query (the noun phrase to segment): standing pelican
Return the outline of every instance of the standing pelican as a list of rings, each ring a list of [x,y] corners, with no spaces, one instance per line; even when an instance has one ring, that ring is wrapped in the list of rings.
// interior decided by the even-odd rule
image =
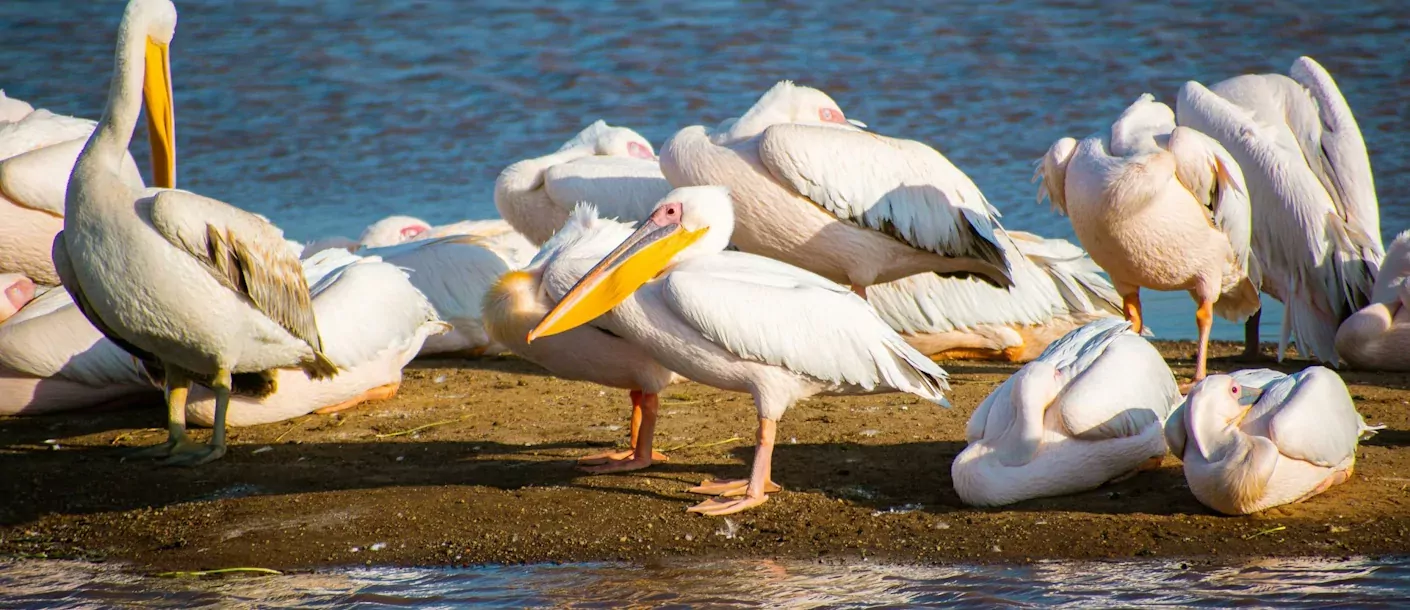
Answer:
[[[702,384],[752,394],[759,418],[758,444],[749,480],[706,482],[690,491],[721,496],[692,507],[690,511],[723,516],[763,503],[776,487],[771,480],[771,461],[778,419],[795,401],[821,393],[854,394],[902,390],[945,405],[942,390],[948,389],[945,372],[904,342],[861,298],[822,277],[768,258],[724,250],[735,225],[733,205],[725,187],[692,187],[672,190],[628,238],[588,271],[528,335],[527,342],[561,333],[590,322],[637,345],[666,367]],[[641,444],[650,447],[643,426]]]
[[[1165,418],[1180,399],[1172,373],[1156,349],[1132,331],[1130,322],[1108,317],[1077,329],[1050,345],[1037,360],[1026,365],[993,391],[971,416],[965,434],[970,445],[956,457],[952,465],[952,478],[957,493],[966,504],[995,507],[1029,499],[1087,491],[1148,466],[1158,465],[1167,450],[1162,430]]]
[[[1269,369],[1247,370],[1209,377],[1195,387],[1166,423],[1165,434],[1171,451],[1182,458],[1188,486],[1201,503],[1225,514],[1246,514],[1308,499],[1351,477],[1359,439],[1380,427],[1368,427],[1356,411],[1345,384],[1337,374],[1319,365],[1289,376]]]
[[[641,348],[627,340],[588,324],[528,343],[525,338],[559,300],[598,262],[631,234],[630,226],[613,220],[598,218],[595,206],[585,204],[577,207],[562,228],[547,242],[533,262],[525,270],[506,273],[485,297],[483,316],[491,338],[518,355],[565,379],[583,380],[628,390],[633,407],[630,431],[630,449],[623,452],[607,452],[584,457],[579,461],[595,474],[642,469],[666,457],[650,449],[659,405],[658,393],[679,377],[657,362]]]
[[[167,392],[169,440],[148,450],[177,464],[196,465],[220,458],[226,451],[225,415],[236,377],[246,377],[258,395],[273,392],[276,369],[298,367],[314,378],[332,377],[338,369],[323,353],[307,284],[298,260],[278,229],[265,219],[216,200],[175,189],[174,122],[168,50],[178,16],[170,0],[130,0],[118,29],[114,75],[103,116],[74,165],[65,202],[66,228],[55,237],[53,251],[56,268],[79,308],[101,332],[135,355],[161,364]],[[145,98],[156,188],[142,191],[121,179],[120,171]],[[185,435],[185,402],[192,381],[207,385],[216,392],[215,429],[208,445],[194,444]]]
[[[671,187],[662,176],[654,151],[649,142],[631,129],[611,126],[600,120],[590,125],[552,154],[517,162],[504,169],[495,183],[495,205],[504,219],[535,244],[543,244],[562,226],[577,202],[595,203],[604,216],[633,222],[645,217],[654,205]]]
[[[1281,361],[1291,334],[1296,340],[1299,352],[1335,366],[1339,364],[1334,337],[1341,322],[1369,302],[1377,267],[1383,255],[1377,198],[1366,148],[1350,108],[1329,73],[1309,57],[1300,57],[1291,66],[1290,77],[1277,74],[1245,75],[1225,80],[1208,89],[1194,81],[1186,82],[1177,96],[1177,122],[1192,127],[1218,140],[1239,164],[1248,183],[1252,212],[1252,248],[1262,268],[1262,289],[1285,304],[1278,356]],[[1257,345],[1255,329],[1249,334]]]
[[[1376,278],[1371,296],[1371,303],[1351,316],[1342,323],[1336,334],[1336,350],[1341,359],[1351,366],[1362,369],[1410,371],[1410,231],[1400,233],[1392,243]]]
[[[867,286],[926,272],[962,276],[975,275],[1004,288],[1013,282],[999,240],[997,214],[973,182],[936,150],[919,142],[876,135],[859,129],[865,125],[845,118],[837,103],[821,91],[782,81],[766,92],[746,114],[712,131],[698,125],[679,130],[663,147],[660,168],[673,186],[722,185],[730,188],[739,218],[733,240],[741,250],[787,262],[851,287],[863,297]]]
[[[1257,286],[1257,262],[1250,254],[1249,205],[1238,165],[1218,143],[1193,129],[1175,126],[1173,111],[1145,93],[1125,110],[1107,134],[1100,132],[1078,142],[1070,138],[1060,139],[1048,150],[1038,170],[1042,178],[1041,197],[1045,192],[1056,208],[1068,215],[1078,238],[1096,263],[1106,270],[1122,300],[1126,316],[1138,333],[1143,329],[1139,288],[1188,291],[1197,303],[1198,350],[1194,382],[1206,377],[1207,346],[1214,314],[1239,322],[1260,308]]]
[[[0,91],[0,273],[20,273],[40,284],[53,286],[60,282],[50,253],[54,235],[63,228],[64,202],[71,168],[96,124],[92,121],[33,109],[29,104],[5,96]],[[119,179],[134,188],[144,188],[139,171],[130,155],[124,154],[117,167]]]
[[[1053,341],[1093,320],[1122,313],[1118,295],[1084,251],[1061,239],[1046,239],[1026,232],[1007,231],[1014,247],[1008,248],[1014,285],[1006,290],[972,278],[945,278],[930,274],[920,274],[868,288],[867,299],[884,320],[918,350],[934,359],[975,359],[1026,362],[1035,358]]]

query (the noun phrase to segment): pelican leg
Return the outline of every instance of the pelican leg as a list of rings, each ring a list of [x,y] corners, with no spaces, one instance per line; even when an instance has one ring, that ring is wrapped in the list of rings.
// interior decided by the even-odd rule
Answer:
[[[162,463],[167,465],[194,466],[204,464],[218,459],[226,453],[226,417],[228,409],[232,382],[230,370],[222,368],[217,370],[210,386],[216,396],[216,406],[213,431],[209,445],[200,446],[191,451],[173,455]]]
[[[632,448],[624,458],[610,457],[601,464],[582,467],[585,471],[595,474],[601,474],[639,470],[651,465],[657,454],[652,448],[655,427],[659,406],[658,395],[653,393],[640,393],[640,400],[635,400],[637,393],[634,392],[634,407],[631,438]]]
[[[1128,294],[1122,294],[1123,304],[1123,310],[1126,320],[1131,323],[1133,332],[1139,334],[1144,330],[1141,312],[1141,304],[1138,289]]]
[[[630,449],[623,451],[607,451],[581,457],[577,460],[578,466],[592,466],[605,464],[612,461],[628,459],[633,456],[638,443],[639,433],[643,417],[642,401],[647,394],[637,390],[631,390],[630,395],[633,407],[630,432]],[[652,450],[652,460],[662,462],[670,461],[667,455]],[[652,401],[657,400],[657,395],[650,394]]]
[[[688,509],[688,511],[711,516],[723,516],[739,512],[764,503],[768,500],[767,489],[771,484],[771,460],[776,437],[777,421],[760,417],[757,447],[750,478],[742,497],[735,499],[726,499],[728,495],[709,499]]]
[[[1239,359],[1245,361],[1254,361],[1260,359],[1260,335],[1259,328],[1261,316],[1261,309],[1252,314],[1245,324],[1245,348]]]
[[[168,412],[168,439],[160,444],[138,448],[127,453],[124,458],[151,458],[166,457],[196,450],[201,446],[189,440],[186,434],[186,403],[191,381],[181,373],[169,367],[166,374],[166,397]]]
[[[1199,335],[1199,339],[1196,357],[1196,370],[1193,378],[1188,386],[1181,386],[1182,393],[1187,393],[1189,388],[1205,378],[1207,374],[1206,364],[1208,343],[1213,321],[1213,299],[1201,299],[1195,314]]]
[[[858,296],[865,300],[867,299],[866,290],[867,286],[854,284],[851,287],[851,291]]]

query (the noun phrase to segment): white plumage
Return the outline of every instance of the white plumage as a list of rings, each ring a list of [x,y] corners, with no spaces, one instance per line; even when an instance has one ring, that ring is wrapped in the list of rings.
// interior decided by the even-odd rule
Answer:
[[[972,505],[997,506],[1034,498],[1086,491],[1145,467],[1156,465],[1167,451],[1162,429],[1165,419],[1181,398],[1170,370],[1154,347],[1131,331],[1131,323],[1115,318],[1107,318],[1082,326],[1050,345],[1040,356],[998,387],[981,403],[968,422],[966,437],[969,444],[952,463],[952,480],[962,500]]]
[[[1237,76],[1207,88],[1196,82],[1187,82],[1178,93],[1177,120],[1210,135],[1223,144],[1244,170],[1252,200],[1253,249],[1263,268],[1263,290],[1286,304],[1278,358],[1282,357],[1290,336],[1296,338],[1299,351],[1334,366],[1338,365],[1334,336],[1339,324],[1368,301],[1378,265],[1383,255],[1377,200],[1367,152],[1351,110],[1329,74],[1311,58],[1301,57],[1292,64],[1291,77],[1275,74]]]
[[[1410,236],[1410,230],[1396,236],[1383,260],[1371,294],[1370,303],[1343,322],[1336,333],[1336,350],[1343,363],[1359,369],[1410,371],[1410,280]]]
[[[1245,514],[1308,499],[1351,477],[1358,440],[1379,428],[1365,426],[1342,379],[1332,371],[1316,365],[1291,376],[1265,369],[1240,371],[1229,375],[1212,376],[1196,386],[1168,421],[1164,432],[1172,452],[1183,459],[1185,476],[1194,495],[1206,506],[1227,514]]]

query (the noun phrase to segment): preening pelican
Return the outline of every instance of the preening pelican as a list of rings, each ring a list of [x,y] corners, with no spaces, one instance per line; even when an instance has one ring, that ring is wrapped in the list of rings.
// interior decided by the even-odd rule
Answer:
[[[1105,318],[1081,327],[1048,346],[1039,358],[1023,367],[986,398],[971,417],[965,433],[969,444],[952,463],[952,477],[957,494],[969,505],[996,506],[1037,498],[1085,491],[1159,463],[1167,451],[1162,431],[1164,421],[1180,398],[1173,375],[1156,349],[1131,330],[1132,324],[1118,318]]]
[[[945,405],[942,391],[948,388],[945,371],[908,345],[878,317],[870,306],[843,286],[773,259],[725,250],[736,222],[728,190],[718,186],[682,188],[670,192],[628,238],[588,271],[527,336],[528,343],[591,323],[636,344],[667,368],[693,380],[722,389],[751,393],[759,416],[758,446],[749,480],[707,482],[691,491],[720,496],[689,509],[714,516],[734,513],[765,502],[769,491],[777,489],[770,476],[777,421],[794,401],[821,393],[839,394],[905,391]],[[643,428],[639,447],[649,448],[649,438]]]
[[[1170,449],[1184,461],[1184,471],[1189,487],[1202,504],[1225,514],[1246,514],[1308,499],[1351,477],[1358,440],[1381,427],[1368,427],[1357,412],[1345,384],[1335,372],[1316,365],[1291,376],[1267,369],[1237,371],[1230,375],[1213,375],[1194,387],[1186,399],[1167,421],[1165,433]]]
[[[286,244],[279,229],[262,218],[216,200],[175,189],[174,123],[168,50],[178,16],[170,0],[130,0],[118,28],[114,76],[103,116],[75,163],[65,202],[66,227],[54,238],[54,262],[65,287],[94,326],[130,353],[160,365],[167,391],[169,440],[145,453],[169,456],[169,463],[194,465],[220,458],[226,451],[225,418],[232,388],[267,396],[275,389],[276,369],[298,367],[317,379],[337,374],[337,366],[324,355],[308,288],[299,261]],[[121,179],[120,170],[145,100],[151,139],[155,189],[140,190]],[[194,444],[185,437],[185,401],[193,380],[216,391],[215,430],[208,445]]]
[[[517,162],[504,169],[495,183],[495,205],[504,219],[535,244],[543,244],[562,226],[578,202],[594,203],[604,217],[635,221],[645,218],[655,203],[671,189],[662,175],[653,149],[648,141],[631,129],[611,126],[600,120],[590,125],[552,154]]]
[[[1382,263],[1371,294],[1371,303],[1354,314],[1341,324],[1336,336],[1336,350],[1341,359],[1350,366],[1360,369],[1410,371],[1410,280],[1410,236],[1410,231],[1405,231],[1396,237]]]
[[[1217,139],[1238,162],[1248,183],[1252,210],[1252,247],[1262,269],[1262,290],[1285,304],[1278,356],[1281,361],[1290,336],[1295,337],[1299,352],[1335,366],[1339,364],[1334,338],[1340,323],[1369,302],[1377,268],[1384,254],[1380,231],[1378,203],[1366,148],[1350,108],[1329,73],[1309,57],[1301,57],[1292,64],[1289,76],[1270,74],[1237,76],[1207,88],[1191,80],[1180,89],[1177,100],[1177,121]]]
[[[673,186],[723,185],[730,188],[739,220],[732,240],[739,249],[796,265],[839,283],[848,284],[861,296],[867,286],[930,271],[945,275],[976,275],[1002,288],[1012,284],[1008,261],[1004,258],[995,211],[972,181],[937,151],[921,142],[886,137],[863,131],[860,123],[845,118],[837,103],[821,91],[782,81],[765,93],[747,113],[713,131],[697,125],[680,130],[662,147],[661,170]]]
[[[513,269],[525,267],[538,251],[538,247],[517,231],[506,221],[499,219],[461,221],[445,225],[433,226],[417,218],[406,216],[391,216],[369,226],[363,233],[359,240],[361,248],[385,247],[403,243],[457,236],[470,236],[476,238],[474,241],[492,250]]]
[[[1122,300],[1126,316],[1138,333],[1143,329],[1139,289],[1187,290],[1195,300],[1199,341],[1194,382],[1205,378],[1208,339],[1214,315],[1241,322],[1259,309],[1258,266],[1250,250],[1249,204],[1238,165],[1216,141],[1192,129],[1174,126],[1174,112],[1146,93],[1127,108],[1107,132],[1099,132],[1079,142],[1067,137],[1056,142],[1040,162],[1038,172],[1042,179],[1039,198],[1046,194],[1057,209],[1068,215],[1077,237],[1096,263],[1106,270]]]
[[[588,324],[528,343],[526,336],[589,269],[633,233],[630,225],[598,217],[595,206],[586,203],[577,207],[562,228],[547,241],[534,261],[525,270],[506,273],[484,299],[484,321],[491,338],[516,354],[547,369],[558,377],[587,381],[628,390],[633,407],[629,451],[612,451],[583,457],[579,462],[595,473],[627,471],[646,467],[666,457],[650,449],[659,403],[658,395],[666,386],[679,378],[632,342]]]
[[[51,249],[54,235],[63,228],[64,200],[71,170],[78,155],[96,125],[91,121],[35,109],[25,102],[6,97],[0,91],[0,273],[19,273],[42,285],[57,285],[60,280],[52,262]],[[136,189],[144,188],[139,171],[130,155],[125,154],[115,166],[119,179]]]
[[[1119,297],[1084,251],[1061,239],[1046,239],[1026,232],[1008,231],[1013,247],[1005,246],[1012,268],[1013,286],[1006,290],[972,278],[945,278],[930,274],[920,274],[868,288],[867,298],[879,315],[915,348],[933,359],[975,359],[1026,362],[1036,358],[1051,342],[1093,320],[1122,313]]]

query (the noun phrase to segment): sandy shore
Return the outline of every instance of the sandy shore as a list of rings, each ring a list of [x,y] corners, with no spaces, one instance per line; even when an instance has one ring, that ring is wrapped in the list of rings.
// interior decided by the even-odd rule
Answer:
[[[1353,480],[1305,503],[1246,517],[1220,517],[1195,502],[1173,457],[1160,469],[1089,493],[1025,503],[1000,510],[963,508],[950,486],[949,463],[962,448],[964,423],[979,401],[1017,367],[949,361],[955,408],[944,410],[907,395],[812,399],[793,408],[782,421],[773,475],[786,489],[757,509],[724,520],[685,513],[699,498],[684,491],[704,478],[745,476],[755,425],[749,398],[687,383],[664,394],[658,441],[672,459],[642,472],[592,477],[574,468],[574,457],[626,442],[627,393],[554,378],[517,358],[424,363],[409,371],[398,398],[333,415],[233,430],[231,451],[221,462],[190,470],[118,462],[119,447],[156,443],[164,434],[160,408],[0,420],[0,556],[112,559],[155,570],[256,566],[283,569],[370,563],[422,565],[704,557],[875,558],[896,562],[1007,561],[1047,558],[1086,558],[1386,554],[1410,549],[1410,374],[1345,373],[1362,415],[1389,428],[1362,446]],[[1192,344],[1162,342],[1160,348],[1182,377],[1191,375]],[[1228,359],[1215,359],[1214,370],[1244,368]],[[1218,345],[1215,354],[1232,355],[1234,345]]]

